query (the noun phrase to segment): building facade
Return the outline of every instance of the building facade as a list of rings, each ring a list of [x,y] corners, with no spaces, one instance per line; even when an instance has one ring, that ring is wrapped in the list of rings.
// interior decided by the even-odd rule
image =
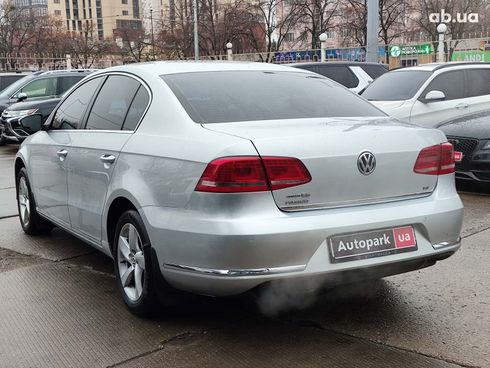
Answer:
[[[107,38],[112,38],[115,32],[119,29],[142,29],[143,25],[142,20],[143,16],[141,0],[28,0],[31,1],[47,1],[47,5],[48,13],[57,19],[61,21],[68,31],[77,32],[90,32],[93,37],[97,37],[100,40]],[[16,0],[19,1],[28,1],[26,0]]]

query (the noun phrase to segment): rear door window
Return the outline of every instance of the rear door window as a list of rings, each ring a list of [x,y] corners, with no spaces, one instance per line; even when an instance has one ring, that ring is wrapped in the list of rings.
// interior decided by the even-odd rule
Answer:
[[[429,84],[421,96],[423,98],[428,92],[436,90],[438,91],[442,91],[446,96],[445,100],[461,99],[465,97],[464,87],[465,83],[464,72],[462,69],[457,71],[451,71],[442,73],[436,76]]]
[[[121,130],[129,108],[140,85],[138,81],[129,77],[118,75],[110,75],[100,90],[100,91],[93,105],[86,124],[86,129],[105,130]]]
[[[477,96],[490,95],[490,69],[470,69],[466,71],[467,81],[467,89],[468,93],[467,97],[473,97]]]
[[[359,80],[350,69],[348,66],[334,65],[323,64],[318,66],[318,73],[339,83],[343,85],[348,88],[356,88],[359,84]]]

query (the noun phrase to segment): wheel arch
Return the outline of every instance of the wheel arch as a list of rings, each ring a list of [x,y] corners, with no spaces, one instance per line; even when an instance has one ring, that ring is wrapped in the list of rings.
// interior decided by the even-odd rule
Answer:
[[[111,202],[108,208],[106,219],[106,233],[109,249],[114,256],[113,242],[117,223],[120,217],[125,211],[130,210],[134,210],[138,212],[138,206],[134,204],[132,200],[129,199],[125,196],[116,196]]]
[[[22,158],[18,157],[15,160],[15,180],[17,180],[18,173],[19,173],[22,168],[26,168],[26,166]]]

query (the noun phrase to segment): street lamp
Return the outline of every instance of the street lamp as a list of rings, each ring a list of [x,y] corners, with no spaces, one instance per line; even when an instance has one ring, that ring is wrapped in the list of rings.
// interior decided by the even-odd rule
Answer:
[[[438,38],[438,50],[437,48],[438,54],[438,62],[443,62],[445,61],[444,48],[444,44],[445,32],[447,31],[447,27],[446,24],[442,23],[437,26]]]
[[[151,6],[150,9],[150,14],[151,32],[152,50],[153,60],[155,60],[155,48],[154,36],[153,19],[153,15],[152,17],[153,10]]]
[[[227,54],[227,59],[228,61],[232,61],[233,59],[233,53],[232,48],[233,46],[231,42],[229,42],[226,44]]]
[[[319,36],[321,51],[321,62],[325,62],[325,56],[326,42],[328,38],[327,34],[325,33],[321,33]]]

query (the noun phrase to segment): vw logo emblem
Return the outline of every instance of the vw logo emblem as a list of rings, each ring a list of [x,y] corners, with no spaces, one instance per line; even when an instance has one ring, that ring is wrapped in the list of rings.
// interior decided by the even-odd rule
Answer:
[[[364,175],[368,175],[372,173],[375,169],[376,165],[376,161],[375,157],[371,152],[365,151],[360,154],[357,161],[357,166],[359,171]]]

